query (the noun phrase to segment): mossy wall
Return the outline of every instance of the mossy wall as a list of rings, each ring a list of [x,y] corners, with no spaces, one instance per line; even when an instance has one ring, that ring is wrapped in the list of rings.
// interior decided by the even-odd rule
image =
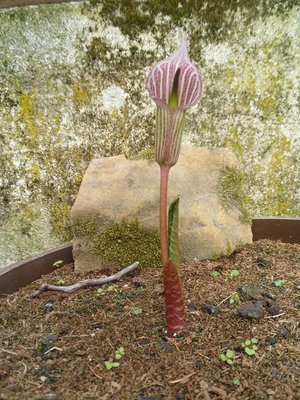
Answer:
[[[5,265],[32,253],[69,240],[68,215],[87,165],[92,158],[124,153],[130,157],[153,147],[155,126],[155,107],[145,91],[145,78],[153,62],[166,56],[177,47],[179,31],[186,33],[191,59],[198,65],[204,76],[204,95],[199,105],[190,110],[184,137],[184,142],[204,146],[227,146],[235,152],[241,163],[244,183],[249,200],[247,206],[252,215],[299,216],[300,204],[299,82],[300,76],[300,9],[295,0],[187,1],[94,0],[89,2],[38,6],[0,11],[0,146],[0,265]]]

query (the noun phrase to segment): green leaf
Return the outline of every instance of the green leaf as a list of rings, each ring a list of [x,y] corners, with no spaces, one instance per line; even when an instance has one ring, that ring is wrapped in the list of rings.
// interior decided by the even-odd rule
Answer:
[[[105,361],[104,363],[107,370],[112,370],[110,369],[115,368],[119,366],[120,364],[119,362]]]
[[[275,280],[274,283],[276,287],[280,287],[284,285],[286,282],[286,280],[282,279],[277,279],[279,280]]]
[[[251,340],[252,344],[257,344],[258,342],[259,341],[255,338],[252,338]]]
[[[122,355],[121,354],[116,352],[115,354],[115,358],[118,360],[122,358]]]
[[[125,351],[124,347],[120,347],[117,351],[122,355],[125,355]]]
[[[220,360],[223,361],[227,361],[227,358],[225,354],[221,354],[220,356]]]
[[[107,370],[109,370],[113,368],[113,362],[111,361],[105,361],[104,363]]]
[[[256,352],[254,349],[247,347],[245,349],[246,354],[250,355],[248,356],[253,356]]]
[[[169,208],[168,218],[168,222],[169,244],[169,256],[172,261],[176,267],[177,271],[179,268],[179,256],[178,235],[178,231],[179,209],[179,198],[176,199],[176,200],[172,202]]]
[[[115,290],[116,290],[117,286],[117,285],[114,284],[109,286],[108,285],[107,292],[111,292]]]
[[[61,267],[61,265],[63,262],[63,260],[58,260],[54,262],[53,265],[53,266],[58,268],[60,265]]]
[[[230,273],[230,277],[233,278],[239,276],[240,274],[239,270],[233,269],[235,270],[231,270]]]
[[[252,342],[252,341],[248,339],[249,340],[247,340],[244,342],[246,346],[250,346]]]
[[[131,313],[135,315],[138,315],[142,313],[143,312],[142,308],[138,307],[132,307],[131,309]]]
[[[226,356],[228,358],[233,358],[234,354],[235,356],[235,351],[229,349],[228,351],[227,349]]]
[[[240,385],[241,382],[239,378],[235,377],[234,377],[232,381],[234,383],[232,384],[239,385]]]
[[[231,359],[227,359],[226,362],[230,365],[232,365],[233,364],[233,360]]]
[[[214,277],[216,277],[220,275],[220,273],[219,272],[214,270],[214,271],[211,272],[211,276]]]

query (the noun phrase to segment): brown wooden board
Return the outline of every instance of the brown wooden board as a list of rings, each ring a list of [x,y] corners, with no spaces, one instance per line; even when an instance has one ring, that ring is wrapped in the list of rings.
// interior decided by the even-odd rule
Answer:
[[[264,217],[259,218],[253,218],[252,223],[253,241],[256,241],[262,239],[279,240],[285,243],[293,243],[300,244],[300,218]]]
[[[63,260],[62,266],[67,264],[73,262],[72,249],[72,244],[68,244],[39,254],[13,264],[0,270],[0,296],[13,293],[19,289],[34,281],[42,276],[51,272],[58,267],[53,267],[53,263],[59,260]]]
[[[83,1],[81,0],[0,0],[0,8],[5,8],[22,7],[31,5],[35,5],[50,4],[59,3],[76,2]]]

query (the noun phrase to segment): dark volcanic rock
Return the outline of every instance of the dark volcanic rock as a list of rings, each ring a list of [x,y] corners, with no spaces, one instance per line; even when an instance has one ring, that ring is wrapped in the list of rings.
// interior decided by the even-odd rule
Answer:
[[[204,306],[205,312],[206,310],[208,314],[213,315],[217,315],[221,312],[220,311],[219,307],[211,304],[205,304]]]

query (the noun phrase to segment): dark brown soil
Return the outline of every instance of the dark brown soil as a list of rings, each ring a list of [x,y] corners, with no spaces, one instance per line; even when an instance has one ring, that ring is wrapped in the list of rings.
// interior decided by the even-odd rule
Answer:
[[[1,332],[0,399],[30,399],[34,400],[83,399],[166,399],[171,400],[218,399],[247,400],[300,399],[300,325],[299,321],[300,271],[300,245],[283,244],[278,242],[260,241],[246,247],[228,258],[182,266],[184,288],[187,307],[187,328],[177,339],[167,339],[164,330],[164,304],[161,269],[145,269],[123,279],[114,286],[103,286],[101,295],[96,288],[85,289],[69,295],[53,292],[42,293],[39,298],[31,299],[30,294],[42,283],[55,283],[62,278],[68,284],[87,277],[97,277],[93,273],[82,275],[75,274],[71,265],[59,269],[15,294],[0,300]],[[208,304],[217,305],[246,284],[257,289],[249,290],[250,297],[240,295],[240,300],[230,304],[228,299],[219,306],[220,314],[211,316],[203,305]],[[257,319],[247,319],[240,317],[237,311],[240,306],[257,302],[263,303],[264,315]],[[121,346],[126,351],[119,361],[120,365],[107,371],[104,361],[109,361]],[[256,355],[247,355],[241,345],[246,339],[258,339]],[[236,350],[232,366],[218,357],[228,349]],[[238,270],[240,275],[232,278],[227,274],[232,270]],[[211,271],[218,271],[221,275],[213,277]]]

